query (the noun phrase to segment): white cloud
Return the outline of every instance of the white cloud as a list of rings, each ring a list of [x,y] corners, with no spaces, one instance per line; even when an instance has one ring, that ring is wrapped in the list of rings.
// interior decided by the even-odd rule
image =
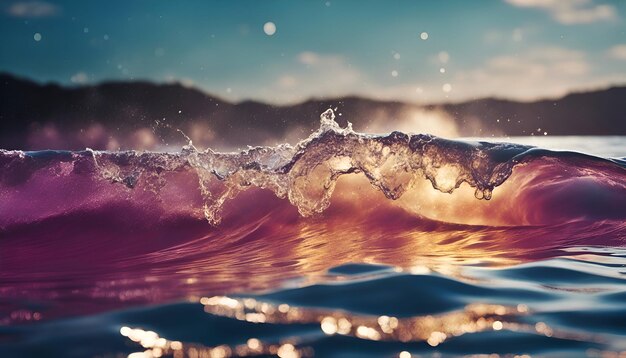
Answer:
[[[450,54],[446,51],[440,51],[436,54],[433,54],[433,55],[429,57],[429,62],[434,65],[439,66],[443,66],[447,64],[451,59],[451,58]]]
[[[369,86],[360,88],[361,93],[372,97],[429,103],[449,100],[456,101],[495,96],[520,100],[533,100],[541,98],[562,96],[574,90],[594,88],[613,82],[626,80],[626,75],[618,76],[598,77],[592,73],[592,67],[585,53],[560,47],[543,47],[532,49],[523,53],[497,56],[487,59],[483,65],[465,70],[451,71],[449,77],[418,83],[405,82],[390,86]]]
[[[319,68],[324,67],[328,68],[332,67],[336,68],[339,67],[343,67],[347,65],[347,62],[345,58],[339,55],[327,54],[319,54],[314,52],[307,51],[299,53],[297,57],[298,62],[305,65],[310,68],[315,67]]]
[[[313,97],[318,98],[326,98],[337,97],[352,94],[365,94],[360,89],[364,88],[367,76],[351,64],[347,58],[338,54],[327,54],[308,51],[297,54],[287,63],[274,63],[263,73],[252,80],[248,78],[239,78],[231,80],[220,86],[236,88],[236,91],[220,93],[223,97],[233,101],[251,99],[280,104],[296,103]],[[204,88],[211,92],[217,92],[221,91],[213,88],[211,84],[204,84]]]
[[[10,16],[22,18],[36,18],[51,17],[60,14],[60,8],[53,4],[42,1],[25,1],[23,2],[16,2],[11,5],[7,8],[7,12]]]
[[[294,76],[288,75],[283,75],[278,79],[278,83],[280,87],[287,88],[291,88],[297,85],[298,81],[297,80]]]
[[[320,61],[320,57],[317,53],[306,51],[307,52],[303,52],[298,55],[298,61],[303,64],[311,66],[314,65],[318,64]]]
[[[163,76],[163,77],[166,83],[171,84],[177,84],[187,88],[195,88],[197,84],[196,84],[194,80],[188,77],[181,76],[177,76],[172,74],[167,74]]]
[[[458,73],[454,81],[456,92],[466,95],[473,94],[477,97],[484,96],[491,96],[512,97],[522,99],[534,99],[538,97],[549,97],[562,95],[574,88],[583,86],[590,81],[589,76],[591,68],[586,58],[585,53],[558,47],[535,48],[523,54],[498,56],[490,59],[482,67]]]
[[[263,101],[282,104],[299,102],[312,97],[325,98],[353,95],[385,100],[395,100],[416,103],[435,103],[445,101],[461,101],[492,96],[517,100],[535,100],[539,98],[552,98],[564,95],[574,90],[586,90],[605,86],[612,83],[626,82],[626,75],[593,68],[591,60],[597,60],[597,56],[589,55],[584,52],[560,47],[537,47],[514,54],[505,54],[486,59],[482,64],[462,70],[454,66],[446,67],[445,75],[420,76],[400,71],[398,77],[392,78],[387,70],[371,71],[355,66],[346,57],[336,54],[323,54],[309,51],[298,54],[287,64],[278,64],[256,81],[244,80],[221,85],[236,88],[236,92],[221,94],[232,100],[252,98]],[[438,55],[430,60],[442,61]]]
[[[607,4],[596,4],[591,0],[504,0],[513,6],[529,8],[536,8],[544,10],[550,13],[553,18],[560,23],[568,25],[577,24],[587,24],[605,20],[612,20],[617,18],[617,13],[615,7]]]
[[[608,56],[611,58],[619,60],[626,60],[626,44],[622,44],[614,46],[608,50]]]
[[[522,42],[528,39],[537,35],[539,31],[535,26],[525,26],[523,27],[517,27],[510,30],[497,30],[493,29],[486,31],[483,35],[482,39],[484,44],[492,46],[496,46],[501,45],[505,43],[511,43]]]
[[[70,79],[72,83],[80,84],[84,84],[88,82],[89,79],[87,74],[83,72],[79,72],[73,75],[72,75]]]
[[[337,96],[352,93],[354,89],[363,78],[362,73],[353,67],[343,56],[332,54],[323,54],[307,51],[296,55],[297,68],[290,68],[288,72],[284,72],[277,76],[275,82],[265,88],[266,94],[274,99],[290,101],[298,101],[310,96],[321,97]]]

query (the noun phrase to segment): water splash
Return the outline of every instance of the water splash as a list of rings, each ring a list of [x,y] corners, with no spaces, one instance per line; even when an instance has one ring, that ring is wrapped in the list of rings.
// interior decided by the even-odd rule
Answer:
[[[372,186],[381,192],[389,199],[395,200],[401,197],[419,181],[427,179],[435,190],[450,194],[465,183],[474,189],[474,196],[478,199],[491,200],[494,190],[508,179],[515,167],[541,157],[557,158],[575,154],[565,152],[557,153],[518,144],[455,141],[424,134],[406,134],[398,131],[385,135],[372,135],[354,132],[350,124],[342,129],[336,121],[333,110],[329,109],[320,115],[320,128],[306,139],[293,146],[286,144],[254,147],[238,152],[224,153],[211,150],[200,151],[190,142],[178,153],[163,153],[130,151],[114,152],[88,150],[81,152],[36,152],[0,151],[0,162],[7,170],[0,177],[0,185],[20,180],[47,166],[60,166],[57,171],[83,174],[92,170],[95,176],[110,182],[122,184],[131,189],[139,186],[159,197],[162,189],[167,185],[169,173],[193,172],[197,177],[203,215],[212,224],[219,225],[225,203],[252,187],[271,190],[278,198],[287,199],[305,217],[320,213],[327,209],[338,179],[347,174],[359,173],[364,175]],[[595,162],[604,162],[613,166],[612,170],[624,172],[619,163],[594,157]]]
[[[427,178],[435,189],[450,194],[464,182],[474,187],[476,198],[489,200],[495,187],[503,183],[511,173],[513,167],[520,162],[531,147],[511,144],[470,143],[447,140],[424,134],[413,135],[397,132],[384,136],[369,135],[354,132],[350,124],[345,128],[339,127],[331,108],[320,115],[320,128],[308,138],[293,146],[285,144],[274,147],[252,147],[238,153],[219,153],[210,149],[199,151],[191,145],[185,146],[180,156],[155,155],[151,153],[126,152],[117,154],[89,151],[104,178],[132,187],[140,175],[146,175],[148,167],[156,167],[165,170],[179,170],[186,166],[192,167],[198,173],[200,190],[204,199],[204,215],[211,224],[218,224],[221,219],[221,210],[225,202],[252,186],[270,190],[281,198],[286,198],[297,207],[301,215],[308,216],[324,211],[328,206],[337,181],[340,176],[353,173],[363,173],[372,185],[380,190],[388,199],[398,199],[410,188],[417,179]],[[114,163],[120,161],[134,163],[127,173]],[[216,186],[216,180],[224,184]]]

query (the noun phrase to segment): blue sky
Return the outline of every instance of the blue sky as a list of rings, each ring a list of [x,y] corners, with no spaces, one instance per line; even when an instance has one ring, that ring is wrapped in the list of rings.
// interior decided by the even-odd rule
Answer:
[[[161,0],[147,1],[14,1],[0,0],[0,70],[38,80],[74,85],[111,80],[130,80],[145,79],[157,82],[177,81],[232,100],[253,99],[279,103],[295,102],[312,97],[328,97],[353,94],[376,98],[423,102],[454,101],[489,96],[529,100],[534,98],[559,96],[570,91],[626,83],[626,1],[577,0],[387,1],[358,0],[260,1],[169,1]],[[276,32],[270,36],[263,30],[267,22],[275,24]],[[420,37],[423,31],[429,35],[426,41]]]

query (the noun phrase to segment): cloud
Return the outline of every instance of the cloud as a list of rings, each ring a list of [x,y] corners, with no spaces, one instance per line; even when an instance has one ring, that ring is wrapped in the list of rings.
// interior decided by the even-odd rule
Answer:
[[[307,68],[339,68],[344,67],[348,65],[346,60],[343,56],[332,54],[321,54],[308,51],[299,53],[297,57],[298,62],[307,66]]]
[[[306,51],[307,52],[303,52],[298,55],[298,61],[303,64],[311,66],[318,65],[321,59],[319,55],[317,53]]]
[[[508,3],[516,7],[531,8],[537,8],[549,12],[554,19],[560,23],[567,25],[580,24],[587,24],[605,20],[612,20],[617,18],[617,13],[615,7],[607,4],[594,4],[593,0],[504,0]]]
[[[291,88],[297,85],[298,81],[297,80],[294,76],[288,75],[283,75],[278,79],[278,83],[280,87],[287,88]]]
[[[460,71],[452,82],[457,93],[468,95],[473,93],[475,97],[498,95],[502,97],[511,97],[530,100],[539,97],[549,97],[563,95],[572,89],[589,83],[591,68],[584,52],[557,47],[545,47],[532,49],[522,54],[497,56],[490,59],[481,67],[466,71]]]
[[[492,97],[510,98],[520,100],[535,100],[539,98],[559,97],[574,90],[594,88],[613,82],[626,80],[626,75],[613,74],[602,77],[594,73],[586,53],[561,47],[536,47],[522,53],[500,55],[488,59],[480,66],[458,71],[450,71],[447,77],[436,79],[431,79],[421,82],[406,81],[390,86],[373,85],[360,88],[365,95],[384,99],[399,100],[427,103],[446,101],[462,101],[475,98]],[[444,89],[446,83],[450,83],[449,92]]]
[[[611,58],[619,60],[626,60],[626,44],[619,44],[621,45],[616,45],[609,49],[607,55]]]
[[[353,66],[345,57],[334,54],[322,54],[314,52],[302,52],[295,57],[295,65],[277,72],[274,76],[263,88],[238,86],[238,94],[244,97],[254,94],[257,98],[271,102],[290,103],[301,101],[310,97],[325,98],[348,95],[357,95],[386,100],[401,100],[411,102],[431,103],[450,100],[457,101],[492,96],[522,100],[534,100],[538,98],[562,96],[575,89],[586,89],[623,79],[613,78],[601,78],[593,73],[591,64],[585,52],[559,47],[536,47],[519,54],[505,54],[487,59],[482,65],[468,69],[446,71],[446,76],[419,79],[413,76],[404,77],[402,73],[390,83],[380,82],[369,73]],[[437,117],[438,121],[445,124],[440,118],[429,113],[417,113],[413,117],[425,118]],[[440,62],[439,55],[434,55],[433,60]],[[445,132],[453,132],[453,128],[446,128]],[[443,58],[448,59],[450,55],[441,54]]]
[[[352,66],[345,57],[334,54],[323,54],[307,51],[297,54],[295,67],[291,67],[277,76],[274,83],[269,84],[266,88],[266,93],[272,97],[281,99],[289,102],[302,100],[307,97],[326,97],[342,95],[353,92],[354,89],[364,77],[362,73]]]
[[[71,82],[77,84],[84,84],[88,82],[90,80],[89,79],[88,75],[84,72],[78,72],[70,77]]]
[[[184,87],[189,88],[193,88],[197,85],[196,84],[194,80],[188,77],[182,77],[176,76],[172,74],[168,74],[164,76],[165,82],[171,84],[178,84]]]
[[[533,47],[522,52],[504,54],[485,59],[483,63],[472,67],[460,68],[446,65],[446,73],[442,75],[437,72],[443,59],[449,60],[455,56],[435,53],[428,58],[438,64],[431,69],[437,75],[431,76],[403,71],[393,79],[384,68],[374,71],[354,65],[347,57],[337,54],[327,54],[309,51],[299,53],[293,57],[289,63],[277,64],[263,74],[263,78],[227,83],[232,92],[222,95],[232,100],[252,98],[272,103],[286,104],[299,102],[312,97],[325,98],[353,95],[385,100],[405,101],[411,103],[436,103],[444,101],[461,101],[492,96],[520,100],[535,100],[539,98],[552,98],[564,95],[574,90],[585,90],[602,87],[612,83],[626,82],[626,75],[592,67],[593,61],[597,61],[597,56],[581,51],[560,47]],[[418,113],[413,117],[434,118],[431,113]],[[445,132],[454,132],[450,127]],[[513,34],[509,31],[511,42]],[[383,73],[387,76],[381,79]]]
[[[7,9],[7,13],[11,16],[21,18],[37,18],[52,17],[57,15],[61,12],[59,7],[53,4],[41,1],[26,1],[22,2],[16,2],[11,5]]]
[[[509,32],[507,32],[496,30],[489,30],[483,34],[483,43],[487,45],[500,45],[506,42],[519,42],[523,41],[528,34],[532,32],[537,32],[532,29],[528,28],[520,28],[518,27]]]
[[[243,78],[231,79],[220,87],[231,87],[231,92],[219,93],[225,98],[236,101],[247,99],[252,99],[275,103],[287,104],[300,102],[309,98],[325,98],[336,97],[360,92],[355,90],[362,88],[367,76],[350,62],[345,56],[332,53],[321,53],[309,51],[305,51],[295,55],[286,63],[273,63],[265,72],[257,74],[256,78]],[[220,92],[212,88],[213,84],[204,83],[204,87],[211,92]]]

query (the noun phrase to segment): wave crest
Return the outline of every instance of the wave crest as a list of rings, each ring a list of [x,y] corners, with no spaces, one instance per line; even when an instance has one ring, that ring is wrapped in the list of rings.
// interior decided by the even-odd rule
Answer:
[[[440,138],[426,134],[409,134],[394,132],[387,135],[372,135],[354,132],[349,122],[347,128],[340,128],[331,108],[320,117],[320,128],[306,139],[293,146],[286,144],[275,146],[250,147],[240,152],[224,153],[211,150],[199,151],[189,142],[180,153],[128,152],[113,152],[88,150],[80,152],[45,151],[39,152],[0,151],[0,165],[5,169],[0,175],[0,185],[6,188],[21,183],[42,170],[47,170],[52,175],[41,180],[69,173],[91,176],[124,185],[132,189],[138,186],[160,199],[168,183],[181,186],[175,181],[186,180],[182,187],[189,188],[189,180],[176,177],[177,173],[192,173],[200,190],[203,215],[213,225],[219,224],[224,203],[252,187],[271,190],[279,198],[286,199],[297,208],[301,216],[310,216],[323,211],[328,207],[338,179],[345,174],[362,173],[372,186],[380,191],[389,199],[398,199],[421,180],[427,179],[439,192],[451,193],[465,182],[474,189],[476,198],[490,200],[494,189],[505,182],[516,166],[540,157],[561,157],[592,158],[569,152],[557,153],[517,144],[456,141]],[[610,163],[613,172],[624,173],[623,166],[597,157],[592,159],[603,164]]]
[[[202,192],[205,199],[205,216],[211,223],[218,224],[220,209],[223,203],[251,185],[273,191],[279,198],[286,198],[297,207],[301,215],[306,216],[321,212],[327,208],[337,180],[344,174],[363,173],[372,185],[380,190],[388,199],[398,199],[412,186],[416,179],[427,178],[435,189],[450,194],[464,182],[475,188],[477,199],[490,199],[494,188],[503,183],[510,175],[513,167],[520,162],[524,155],[531,147],[512,144],[473,143],[447,140],[430,135],[393,132],[385,136],[362,134],[353,131],[350,124],[344,129],[336,123],[332,108],[321,114],[321,125],[317,131],[294,147],[285,144],[274,147],[255,147],[239,153],[219,153],[209,150],[202,152],[196,150],[191,144],[185,148],[186,158],[189,164],[198,170]],[[212,183],[214,179],[222,181],[226,187],[215,192]]]

